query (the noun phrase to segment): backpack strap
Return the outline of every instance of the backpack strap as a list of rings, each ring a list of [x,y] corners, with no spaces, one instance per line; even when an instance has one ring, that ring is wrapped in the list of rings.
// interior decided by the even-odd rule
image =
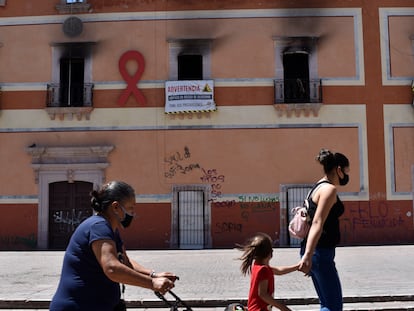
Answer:
[[[332,184],[330,182],[326,180],[323,180],[315,184],[309,192],[306,198],[307,200],[310,199],[312,194],[321,184],[326,183]]]

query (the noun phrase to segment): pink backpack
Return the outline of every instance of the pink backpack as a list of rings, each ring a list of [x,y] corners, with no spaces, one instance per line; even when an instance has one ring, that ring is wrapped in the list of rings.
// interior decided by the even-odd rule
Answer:
[[[310,229],[312,220],[308,212],[310,202],[313,191],[317,189],[321,184],[325,182],[330,183],[327,181],[323,181],[316,183],[313,187],[309,192],[302,206],[298,206],[292,209],[291,212],[293,216],[292,220],[290,222],[288,227],[291,237],[299,239],[304,239],[307,235]]]
[[[311,221],[310,217],[308,213],[309,204],[307,199],[305,199],[304,204],[308,205],[306,206],[298,206],[292,209],[292,213],[293,217],[289,224],[288,228],[290,233],[291,237],[299,239],[302,239],[306,237],[310,229],[310,221]]]

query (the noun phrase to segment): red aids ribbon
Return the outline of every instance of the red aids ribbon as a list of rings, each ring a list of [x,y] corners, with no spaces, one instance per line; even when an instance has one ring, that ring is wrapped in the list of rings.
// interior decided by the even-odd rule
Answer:
[[[129,97],[131,93],[134,95],[138,102],[143,103],[141,104],[146,104],[146,99],[142,93],[137,87],[137,84],[140,79],[145,68],[145,62],[141,52],[131,50],[124,53],[119,60],[119,70],[123,78],[127,84],[127,87],[121,95],[118,100],[118,106],[124,106]],[[131,60],[137,62],[138,66],[137,71],[131,76],[127,71],[126,67],[126,63]]]

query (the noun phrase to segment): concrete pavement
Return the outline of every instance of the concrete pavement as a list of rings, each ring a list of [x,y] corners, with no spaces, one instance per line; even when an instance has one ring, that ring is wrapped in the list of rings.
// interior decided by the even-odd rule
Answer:
[[[346,310],[414,310],[414,245],[396,246],[344,247],[337,248],[336,262],[342,283]],[[239,268],[241,263],[237,259],[241,253],[235,249],[211,250],[149,250],[129,251],[129,256],[145,266],[158,271],[172,271],[181,277],[173,291],[196,310],[199,308],[215,310],[224,310],[223,306],[233,301],[245,301],[248,294],[249,278],[241,275]],[[33,252],[0,252],[0,309],[29,309],[34,310],[46,309],[58,283],[64,252],[35,251]],[[275,278],[275,297],[285,302],[294,310],[318,310],[316,295],[311,280],[298,271],[293,273]],[[163,303],[150,290],[127,286],[125,296],[131,308],[141,308],[164,307]],[[299,257],[297,248],[275,248],[271,265],[285,265],[297,262]],[[173,298],[167,294],[166,298]]]

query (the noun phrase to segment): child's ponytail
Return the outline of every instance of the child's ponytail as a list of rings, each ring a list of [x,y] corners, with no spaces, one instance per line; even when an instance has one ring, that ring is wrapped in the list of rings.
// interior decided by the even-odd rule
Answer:
[[[238,258],[242,261],[241,268],[243,275],[250,274],[252,269],[253,261],[256,259],[263,259],[271,255],[272,251],[272,241],[269,235],[262,233],[257,233],[256,235],[248,239],[244,245],[237,244],[236,246],[238,250],[243,251],[242,257]]]

